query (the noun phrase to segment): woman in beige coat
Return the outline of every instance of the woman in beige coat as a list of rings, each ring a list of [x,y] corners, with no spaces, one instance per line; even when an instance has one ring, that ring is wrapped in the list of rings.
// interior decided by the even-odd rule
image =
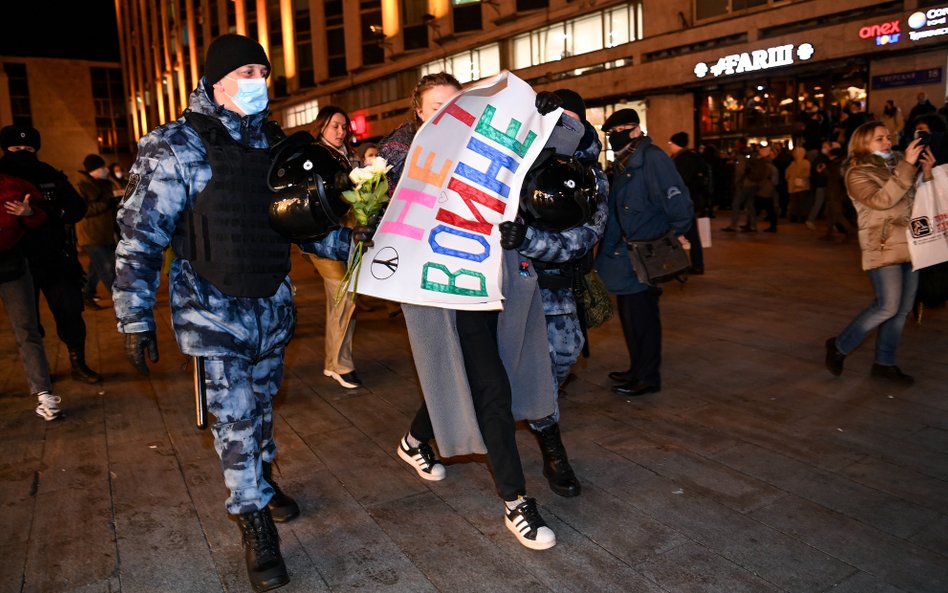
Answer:
[[[887,128],[877,120],[859,126],[851,137],[845,175],[847,192],[857,211],[859,240],[862,253],[862,268],[866,270],[875,292],[874,302],[859,314],[839,335],[826,340],[826,366],[833,375],[841,375],[845,357],[857,348],[872,330],[878,328],[871,376],[906,385],[912,384],[914,379],[900,370],[895,361],[903,327],[913,304],[919,276],[912,269],[906,235],[915,193],[916,165],[921,165],[924,182],[931,182],[934,159],[930,149],[919,145],[917,140],[908,145],[904,158],[892,151],[892,142]]]

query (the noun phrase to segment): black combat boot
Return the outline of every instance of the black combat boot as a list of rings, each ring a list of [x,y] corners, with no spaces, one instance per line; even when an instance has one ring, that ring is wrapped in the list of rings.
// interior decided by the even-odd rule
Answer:
[[[76,380],[91,384],[99,383],[102,379],[100,375],[89,368],[86,364],[85,359],[84,350],[82,348],[74,350],[69,350],[69,355],[71,366],[71,375]]]
[[[263,476],[266,480],[274,489],[274,494],[268,504],[273,520],[280,523],[287,522],[297,517],[300,513],[300,509],[295,500],[283,492],[276,482],[272,479],[272,464],[267,462],[262,462]]]
[[[543,474],[548,480],[551,490],[558,495],[566,497],[574,497],[579,495],[581,491],[581,486],[570,465],[560,434],[558,423],[535,433],[538,439],[543,460]]]
[[[242,533],[242,540],[249,580],[255,592],[259,593],[277,588],[290,583],[285,564],[279,549],[279,536],[268,507],[263,509],[235,516]]]

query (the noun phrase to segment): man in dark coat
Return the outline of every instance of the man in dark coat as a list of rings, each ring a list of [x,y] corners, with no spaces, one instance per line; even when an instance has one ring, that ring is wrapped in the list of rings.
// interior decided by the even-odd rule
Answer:
[[[40,291],[44,295],[55,322],[58,336],[67,346],[74,378],[88,383],[98,383],[102,377],[88,367],[85,360],[86,327],[83,318],[83,301],[81,292],[84,274],[78,258],[72,225],[82,219],[86,212],[86,204],[62,172],[37,158],[42,138],[36,129],[28,126],[10,125],[0,130],[0,144],[5,155],[0,161],[0,172],[26,180],[37,186],[46,197],[47,222],[24,238],[24,250],[28,255],[37,303]]]
[[[691,244],[690,255],[692,264],[690,273],[700,275],[704,273],[703,250],[697,224],[697,217],[708,216],[710,188],[710,168],[699,153],[687,148],[690,136],[682,130],[672,135],[668,145],[670,154],[677,170],[688,189],[692,199],[696,218],[688,232],[684,236]]]

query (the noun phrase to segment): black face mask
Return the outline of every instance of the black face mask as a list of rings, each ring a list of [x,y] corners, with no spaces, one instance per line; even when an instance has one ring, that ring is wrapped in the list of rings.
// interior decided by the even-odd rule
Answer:
[[[33,163],[37,161],[37,156],[35,152],[24,150],[21,151],[7,152],[4,157],[18,163]]]
[[[628,145],[632,140],[631,135],[631,130],[625,130],[623,131],[611,133],[608,138],[610,146],[614,152],[619,152]]]

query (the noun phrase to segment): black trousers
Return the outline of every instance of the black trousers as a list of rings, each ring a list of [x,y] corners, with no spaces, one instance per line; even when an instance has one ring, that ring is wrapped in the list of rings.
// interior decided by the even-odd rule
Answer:
[[[86,338],[86,327],[82,316],[84,308],[81,287],[81,279],[76,277],[73,271],[62,266],[44,267],[31,265],[31,273],[33,277],[38,312],[40,291],[44,295],[55,322],[58,337],[67,347],[70,352],[83,352]]]
[[[497,342],[498,312],[488,311],[456,311],[457,331],[478,424],[487,451],[487,455],[497,491],[502,498],[509,501],[525,494],[525,480],[515,436],[516,429],[511,407],[512,397],[510,383],[501,359]],[[423,441],[435,438],[426,405],[422,404],[413,421],[410,429],[412,436]]]
[[[633,294],[617,295],[617,308],[630,359],[630,370],[639,383],[657,386],[661,386],[661,376],[660,372],[662,351],[662,335],[659,303],[661,288],[649,288],[647,291]]]
[[[703,248],[701,242],[697,219],[694,219],[690,229],[684,235],[686,239],[690,242],[690,259],[692,268],[700,271],[704,270]]]
[[[769,227],[776,230],[778,222],[778,216],[773,197],[769,197],[755,196],[754,201],[755,210],[758,212],[762,210],[767,212],[767,218],[769,223]]]

